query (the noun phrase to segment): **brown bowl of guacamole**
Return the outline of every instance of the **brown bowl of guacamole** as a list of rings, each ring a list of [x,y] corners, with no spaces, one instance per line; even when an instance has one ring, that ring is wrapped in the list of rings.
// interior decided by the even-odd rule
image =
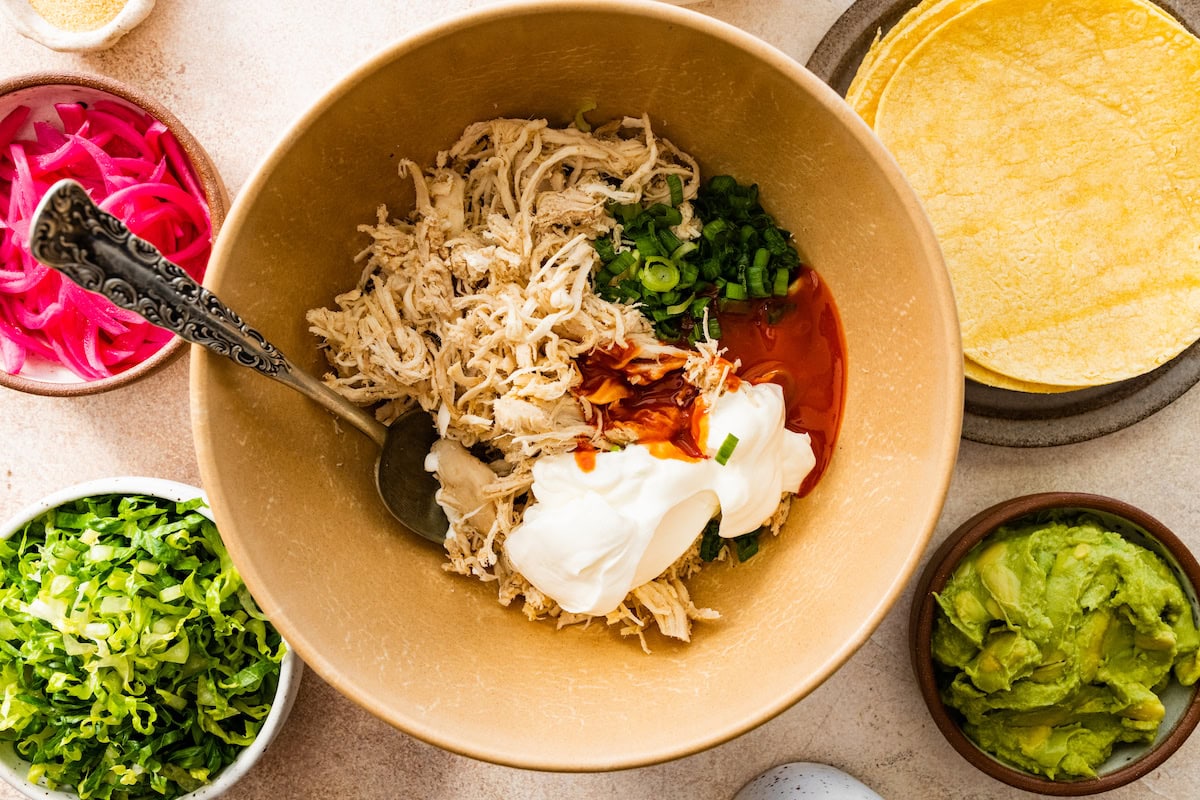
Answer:
[[[1185,545],[1156,518],[1120,500],[1083,493],[1044,493],[1015,498],[986,509],[963,524],[937,549],[919,580],[910,619],[913,666],[921,692],[939,729],[962,756],[990,776],[1022,790],[1057,796],[1079,796],[1107,791],[1137,780],[1163,763],[1188,738],[1200,719],[1197,685],[1200,674],[1200,611],[1195,588],[1200,582],[1200,566]]]

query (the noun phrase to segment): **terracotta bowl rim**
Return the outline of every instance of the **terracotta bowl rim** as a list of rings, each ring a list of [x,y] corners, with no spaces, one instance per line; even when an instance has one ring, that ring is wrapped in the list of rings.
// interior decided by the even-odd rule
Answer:
[[[1191,584],[1193,597],[1200,584],[1200,564],[1190,550],[1166,525],[1142,509],[1112,497],[1083,492],[1053,491],[1025,495],[998,502],[971,517],[948,536],[932,555],[917,584],[909,619],[909,635],[912,665],[920,693],[938,729],[955,750],[971,764],[993,778],[1020,789],[1049,796],[1083,796],[1109,791],[1139,779],[1160,766],[1182,745],[1200,722],[1200,684],[1191,687],[1191,697],[1184,713],[1161,740],[1137,760],[1111,772],[1092,779],[1070,780],[1051,780],[1005,764],[983,751],[965,735],[940,698],[932,656],[932,632],[936,606],[932,593],[942,589],[963,557],[977,544],[1002,525],[1034,513],[1057,509],[1101,512],[1117,517],[1144,531],[1173,557],[1184,574],[1177,576]],[[1194,605],[1193,614],[1200,612]]]
[[[162,103],[143,90],[114,78],[96,73],[70,70],[41,70],[0,79],[0,98],[19,91],[45,86],[75,86],[108,93],[147,112],[163,123],[173,133],[196,172],[208,202],[214,246],[220,229],[226,218],[230,203],[228,192],[210,155],[183,123]],[[40,380],[0,370],[0,386],[35,395],[55,397],[72,397],[97,394],[128,385],[160,369],[181,355],[186,350],[186,342],[173,335],[161,348],[139,363],[120,373],[104,378],[88,381],[57,382]]]

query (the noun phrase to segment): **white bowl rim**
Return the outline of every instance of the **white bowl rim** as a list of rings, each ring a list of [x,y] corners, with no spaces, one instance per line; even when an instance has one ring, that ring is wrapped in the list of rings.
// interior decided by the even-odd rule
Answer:
[[[0,540],[7,539],[27,523],[49,510],[78,499],[104,494],[145,495],[180,503],[200,497],[204,505],[196,510],[214,522],[206,492],[198,487],[168,479],[139,476],[117,476],[90,480],[63,488],[27,505],[0,523]],[[243,749],[210,783],[181,796],[177,800],[213,800],[228,790],[253,767],[282,727],[289,714],[299,689],[303,672],[303,663],[290,644],[280,666],[280,674],[275,698],[262,727],[252,743]],[[26,777],[28,763],[16,756],[10,745],[4,744],[4,754],[0,758],[0,777],[24,796],[33,800],[78,800],[77,793],[31,784]]]
[[[39,14],[27,0],[2,0],[0,7],[20,34],[54,50],[83,52],[101,50],[110,47],[144,20],[154,8],[155,0],[127,0],[117,14],[102,26],[88,30],[71,30],[58,27]]]

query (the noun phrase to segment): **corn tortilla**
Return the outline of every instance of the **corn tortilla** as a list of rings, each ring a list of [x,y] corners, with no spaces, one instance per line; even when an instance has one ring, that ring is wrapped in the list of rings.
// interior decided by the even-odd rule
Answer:
[[[873,125],[922,198],[942,244],[956,289],[966,358],[984,369],[1022,382],[1057,387],[1082,387],[1114,382],[1142,374],[1175,356],[1200,336],[1200,126],[1196,125],[1200,80],[1200,42],[1160,9],[1142,0],[977,0],[958,9],[952,0],[926,3],[914,23],[940,21],[932,30],[904,38],[911,51],[877,55],[870,63],[878,70],[896,65],[879,94]]]
[[[879,98],[904,58],[931,33],[943,23],[980,0],[926,0],[907,12],[885,37],[876,39],[861,63],[846,93],[846,99],[869,125],[874,125]]]
[[[1091,387],[1071,386],[1059,386],[1023,381],[992,371],[976,363],[968,358],[964,358],[964,376],[972,381],[993,387],[1018,392],[1042,394],[1055,394],[1078,390]]]

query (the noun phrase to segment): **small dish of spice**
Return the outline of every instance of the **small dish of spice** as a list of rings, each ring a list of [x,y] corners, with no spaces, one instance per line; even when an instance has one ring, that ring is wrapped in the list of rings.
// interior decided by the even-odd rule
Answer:
[[[0,0],[0,6],[19,33],[52,49],[62,51],[90,51],[107,49],[146,18],[154,7],[154,0]]]

